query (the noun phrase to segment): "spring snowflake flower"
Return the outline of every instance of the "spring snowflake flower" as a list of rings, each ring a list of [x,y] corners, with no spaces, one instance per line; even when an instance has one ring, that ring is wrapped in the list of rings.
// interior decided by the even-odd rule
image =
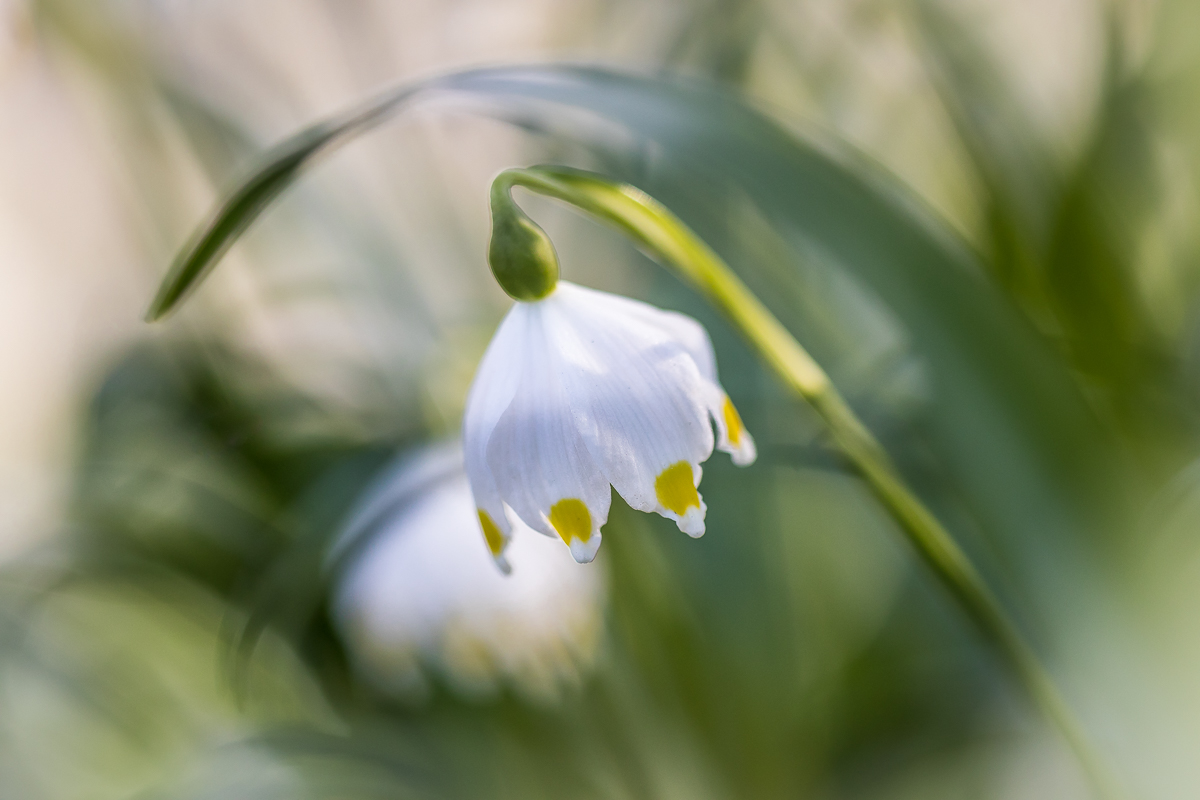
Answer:
[[[496,570],[480,540],[470,492],[463,469],[461,445],[456,442],[425,449],[401,458],[359,501],[328,559],[339,566],[331,611],[357,671],[379,688],[403,699],[418,700],[429,693],[429,677],[438,676],[452,688],[469,696],[485,695],[507,684],[534,698],[552,698],[561,686],[575,682],[593,662],[601,628],[604,587],[602,573],[578,569],[563,547],[527,531],[512,551],[532,567],[507,578]]]
[[[717,378],[713,349],[705,330],[694,319],[632,300],[561,281],[544,299],[516,303],[498,329],[481,362],[467,400],[463,428],[466,469],[487,546],[502,569],[509,570],[505,549],[513,537],[511,516],[545,535],[561,537],[578,563],[594,559],[610,507],[610,485],[635,509],[667,516],[691,537],[703,535],[706,507],[698,491],[702,464],[716,447],[731,454],[735,464],[746,465],[755,460],[755,444]]]

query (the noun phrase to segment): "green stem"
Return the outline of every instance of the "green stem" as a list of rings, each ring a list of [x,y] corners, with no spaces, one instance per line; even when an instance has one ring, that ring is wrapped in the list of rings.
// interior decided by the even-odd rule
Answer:
[[[1077,757],[1097,793],[1106,800],[1118,800],[1122,795],[1105,765],[1091,747],[1084,732],[1034,652],[955,540],[904,482],[881,445],[855,415],[819,365],[721,259],[703,241],[657,201],[633,187],[612,182],[594,174],[561,167],[543,166],[503,171],[495,180],[493,196],[508,199],[512,186],[522,186],[537,193],[560,199],[625,232],[645,251],[696,287],[734,323],[788,387],[810,404],[828,425],[834,440],[886,508],[900,524],[910,543],[976,624],[988,642],[998,651],[1037,707],[1058,730]]]

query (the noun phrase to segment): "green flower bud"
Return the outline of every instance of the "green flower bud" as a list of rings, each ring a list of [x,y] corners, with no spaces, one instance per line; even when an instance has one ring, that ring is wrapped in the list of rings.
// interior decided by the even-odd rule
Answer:
[[[548,296],[555,288],[559,273],[559,263],[554,247],[546,233],[519,208],[510,196],[511,186],[508,173],[502,173],[493,184],[491,192],[492,231],[488,251],[488,260],[497,282],[508,295],[519,301],[536,301]]]

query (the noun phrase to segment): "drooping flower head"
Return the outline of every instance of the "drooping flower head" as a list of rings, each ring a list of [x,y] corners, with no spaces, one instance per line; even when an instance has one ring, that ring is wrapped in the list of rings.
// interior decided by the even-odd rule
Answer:
[[[610,485],[634,508],[673,519],[682,531],[696,538],[704,533],[706,507],[698,491],[702,464],[716,448],[732,454],[734,464],[747,465],[755,459],[755,444],[717,378],[714,354],[707,334],[696,320],[633,300],[560,281],[542,298],[516,302],[498,329],[481,362],[467,400],[463,428],[466,468],[487,546],[502,569],[509,569],[504,552],[512,536],[514,518],[545,535],[561,537],[579,563],[594,559],[610,507]]]
[[[507,684],[534,698],[553,697],[560,686],[574,683],[593,661],[600,637],[604,589],[602,573],[577,569],[562,546],[528,531],[513,545],[514,554],[532,567],[507,579],[497,571],[481,546],[470,491],[463,471],[461,444],[455,441],[405,454],[362,496],[329,558],[339,565],[332,611],[356,669],[378,688],[402,699],[420,699],[428,693],[431,677],[437,676],[454,689],[474,697]]]

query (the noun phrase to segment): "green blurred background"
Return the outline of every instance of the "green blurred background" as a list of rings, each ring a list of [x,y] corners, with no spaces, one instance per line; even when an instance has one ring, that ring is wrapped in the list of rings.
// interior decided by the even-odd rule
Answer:
[[[759,444],[759,462],[739,471],[719,456],[704,466],[709,533],[697,542],[615,500],[599,561],[581,568],[594,629],[564,628],[559,641],[524,641],[518,619],[502,645],[570,668],[514,675],[487,642],[467,642],[478,680],[463,682],[463,659],[407,640],[376,645],[420,650],[421,690],[399,690],[369,665],[373,645],[350,633],[336,609],[352,573],[329,550],[402,459],[455,435],[472,372],[508,302],[486,272],[487,186],[499,169],[547,161],[600,170],[650,190],[715,247],[810,349],[1017,618],[1132,798],[1200,797],[1200,322],[1200,5],[1193,0],[840,0],[412,0],[0,0],[0,798],[922,798],[1088,798],[1076,764],[826,439],[815,415],[786,394],[721,317],[620,238],[546,201],[522,200],[556,241],[568,279],[693,314],[712,334],[723,381]],[[386,87],[468,66],[534,65],[467,78],[324,161],[262,218],[179,315],[150,327],[140,320],[173,255],[214,204],[277,141]],[[466,580],[420,572],[397,560],[394,584],[452,603]],[[524,611],[554,629],[561,605],[545,602]]]

